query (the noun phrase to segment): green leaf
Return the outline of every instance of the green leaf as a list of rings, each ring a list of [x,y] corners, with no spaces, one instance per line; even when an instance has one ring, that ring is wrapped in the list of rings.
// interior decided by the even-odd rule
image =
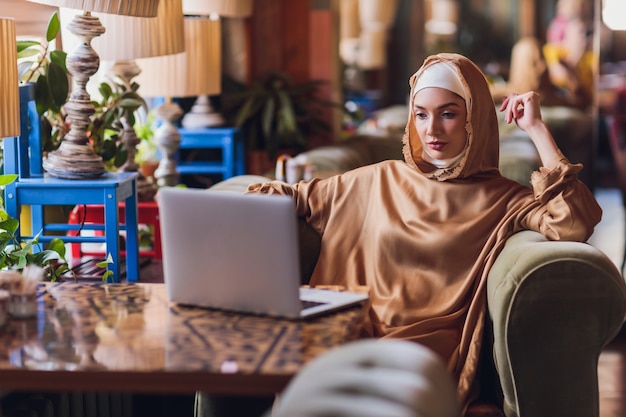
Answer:
[[[254,109],[255,103],[255,99],[250,99],[245,102],[237,114],[235,121],[235,127],[242,127],[250,118],[254,113],[251,109]]]
[[[40,42],[27,40],[18,40],[16,41],[18,58],[19,60],[20,56],[21,58],[20,53],[27,49],[32,47],[33,46],[41,46]]]
[[[63,68],[51,61],[48,68],[48,82],[53,101],[57,108],[60,108],[67,100],[69,92],[69,84],[67,74]]]
[[[51,261],[56,260],[60,260],[61,258],[59,254],[55,251],[49,250],[45,250],[38,252],[35,254],[36,258],[36,262],[31,262],[37,265],[42,266]]]
[[[23,269],[27,264],[27,260],[25,255],[21,256],[19,256],[18,260],[17,265],[16,265],[18,269]]]
[[[113,276],[113,272],[109,270],[106,270],[102,277],[102,282],[107,282],[109,277]]]
[[[64,242],[59,238],[53,238],[48,244],[48,250],[54,251],[55,252],[63,259],[65,259],[66,251],[66,247]]]
[[[5,232],[1,232],[0,235],[0,252],[4,253],[6,248],[8,244],[9,245],[12,240],[12,238],[9,234]]]
[[[262,114],[261,123],[263,133],[266,139],[272,137],[272,127],[274,120],[276,103],[273,97],[270,97],[262,110]]]
[[[97,263],[95,264],[99,267],[102,268],[108,268],[108,264],[114,264],[112,256],[110,253],[108,253],[107,258],[104,260]]]
[[[99,87],[99,91],[102,96],[104,101],[106,101],[113,95],[113,91],[111,86],[107,83],[106,82],[102,82]]]
[[[128,154],[128,153],[124,147],[120,146],[119,146],[114,158],[114,164],[117,168],[118,167],[122,166],[126,161]]]
[[[50,62],[53,63],[63,69],[63,70],[66,74],[70,74],[69,73],[66,66],[66,62],[67,54],[65,51],[61,50],[54,50],[50,52]]]
[[[277,94],[281,104],[280,109],[280,117],[284,124],[284,128],[289,132],[295,132],[297,129],[296,118],[294,110],[292,103],[287,94],[283,91],[279,91]]]
[[[6,220],[1,222],[0,223],[0,229],[5,230],[10,233],[15,233],[19,226],[19,221],[11,217]]]
[[[64,274],[66,272],[71,271],[68,265],[66,264],[61,264],[53,271],[53,275],[51,276],[51,280],[52,282],[56,282],[60,276]]]
[[[18,54],[18,60],[29,57],[38,55],[42,52],[36,49],[25,49]],[[33,63],[34,62],[30,61],[29,62],[32,67]]]
[[[124,98],[119,102],[119,106],[123,108],[126,108],[134,110],[139,108],[142,104],[142,102],[133,98]]]
[[[17,174],[0,174],[0,186],[4,186],[8,185],[12,183],[18,178]]]
[[[57,35],[60,28],[60,21],[57,12],[54,12],[50,18],[48,24],[46,34],[46,39],[49,43],[50,42],[55,39]]]
[[[48,110],[53,107],[54,103],[49,87],[46,75],[40,75],[35,84],[35,89],[36,105],[37,111],[41,116]]]

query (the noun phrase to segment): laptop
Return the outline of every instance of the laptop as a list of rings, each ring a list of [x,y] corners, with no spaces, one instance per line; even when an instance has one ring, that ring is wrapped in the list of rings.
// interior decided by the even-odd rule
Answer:
[[[312,317],[365,302],[368,297],[364,293],[301,287],[297,223],[294,200],[290,197],[260,194],[242,194],[226,191],[210,191],[192,188],[162,187],[157,194],[162,238],[164,282],[169,300],[179,304],[295,319]]]

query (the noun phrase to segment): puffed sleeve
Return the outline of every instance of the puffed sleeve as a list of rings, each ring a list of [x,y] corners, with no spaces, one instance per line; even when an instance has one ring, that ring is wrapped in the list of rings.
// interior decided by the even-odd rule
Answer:
[[[563,156],[555,167],[550,170],[542,167],[531,176],[531,183],[533,188],[535,203],[530,211],[526,213],[522,220],[522,227],[540,232],[550,239],[554,240],[587,241],[594,229],[601,219],[602,211],[590,190],[582,182],[577,179],[577,174],[582,168],[582,164],[572,164]]]

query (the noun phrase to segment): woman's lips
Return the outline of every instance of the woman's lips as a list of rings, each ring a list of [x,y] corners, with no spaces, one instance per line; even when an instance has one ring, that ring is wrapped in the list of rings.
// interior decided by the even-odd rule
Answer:
[[[441,151],[446,145],[446,143],[444,142],[437,141],[433,141],[427,143],[430,149],[437,151]]]

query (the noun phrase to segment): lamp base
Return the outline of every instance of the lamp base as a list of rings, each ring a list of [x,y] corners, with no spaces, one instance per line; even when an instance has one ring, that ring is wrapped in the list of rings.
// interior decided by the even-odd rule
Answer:
[[[89,142],[87,135],[91,120],[91,116],[95,113],[95,108],[86,89],[86,85],[90,77],[97,72],[99,65],[99,57],[90,44],[92,39],[106,32],[98,17],[91,15],[88,11],[84,14],[75,16],[68,26],[69,30],[80,39],[79,45],[66,59],[67,68],[74,80],[75,86],[68,101],[64,106],[70,126],[70,130],[63,140],[59,148],[49,154],[43,162],[43,167],[51,176],[69,179],[89,179],[99,177],[105,173],[106,169],[101,157],[95,153]]]
[[[88,145],[80,145],[64,142],[59,149],[51,152],[44,159],[42,164],[47,173],[55,177],[69,179],[89,179],[101,177],[106,172],[106,168],[101,157],[93,152],[93,149]]]
[[[167,102],[156,109],[156,115],[164,122],[157,129],[154,134],[154,139],[161,152],[162,157],[157,168],[154,173],[158,186],[177,186],[180,176],[174,156],[178,150],[181,138],[177,127],[173,124],[182,116],[182,110],[178,104],[171,102]]]
[[[197,99],[190,111],[183,118],[181,122],[183,127],[192,129],[195,128],[202,128],[218,126],[224,126],[224,120],[221,114],[215,111],[211,105],[209,97],[205,95],[200,95]]]

